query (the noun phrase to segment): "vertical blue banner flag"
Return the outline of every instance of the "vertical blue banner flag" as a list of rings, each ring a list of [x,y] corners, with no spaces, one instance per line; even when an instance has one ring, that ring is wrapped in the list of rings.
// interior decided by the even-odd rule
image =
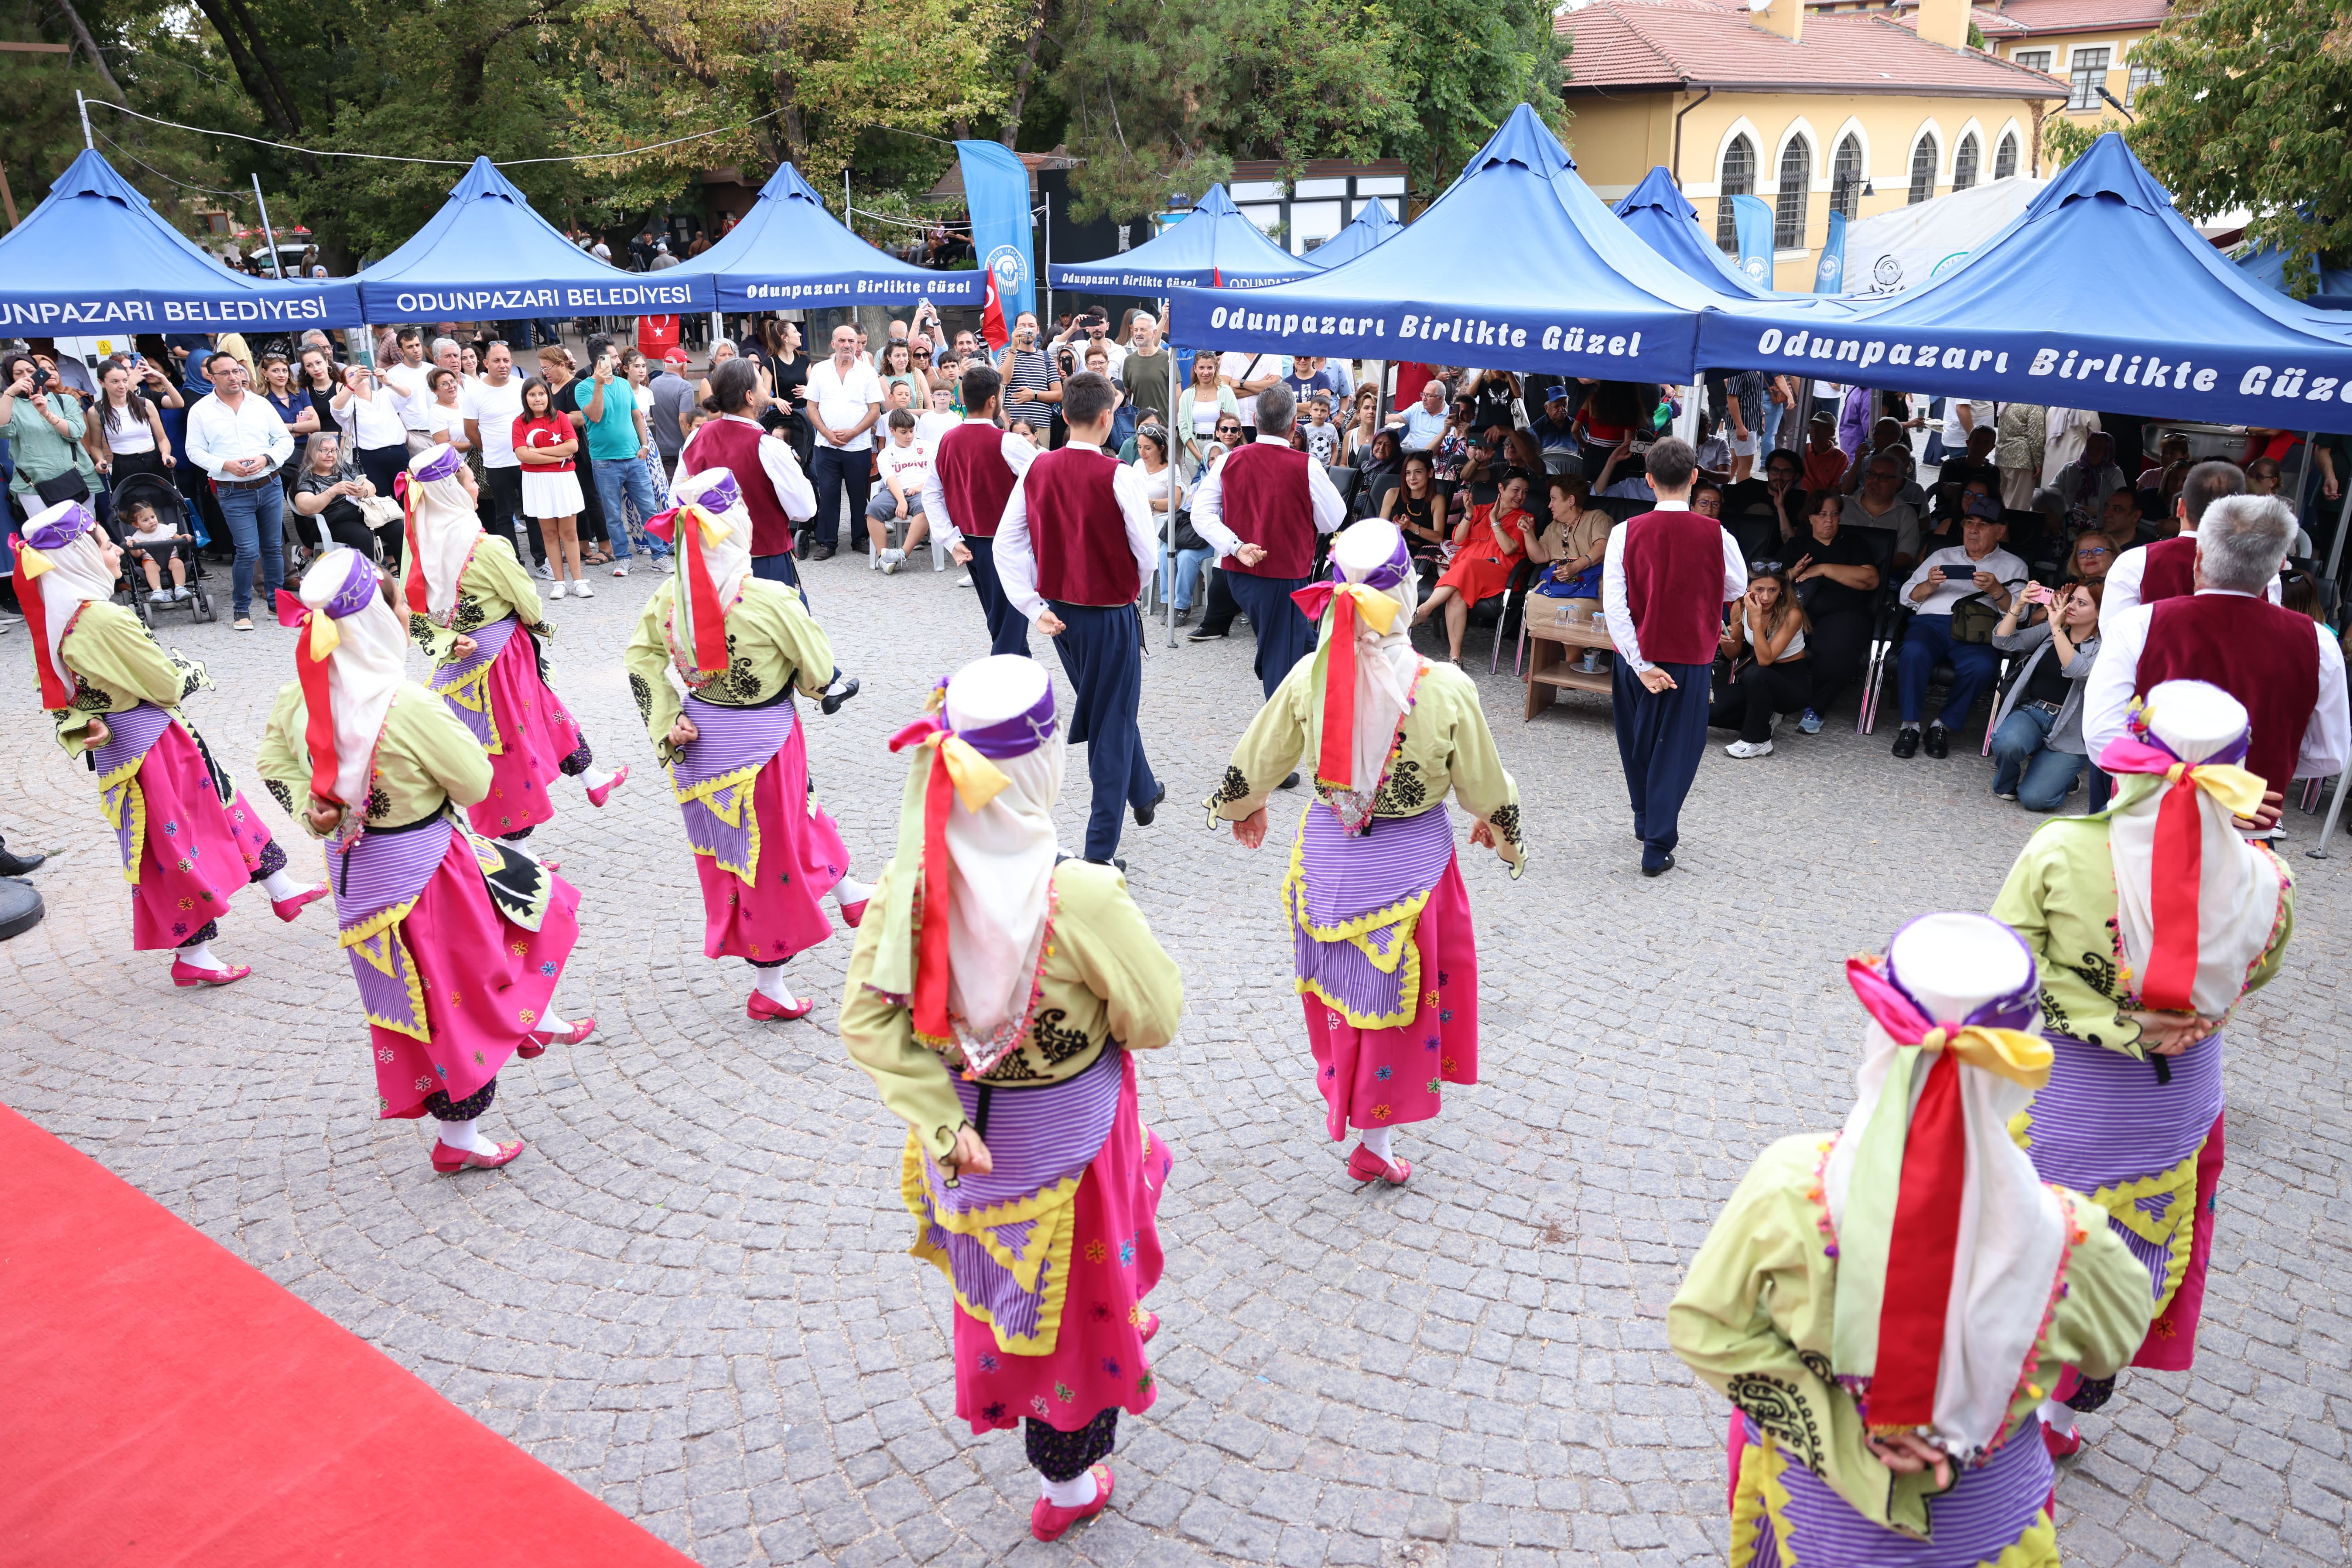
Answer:
[[[1029,174],[1015,153],[995,142],[968,140],[956,142],[972,229],[973,245],[981,268],[991,274],[1007,327],[1018,313],[1035,309]]]
[[[1738,195],[1731,196],[1738,255],[1738,268],[1756,286],[1769,289],[1774,287],[1772,255],[1774,215],[1771,205],[1755,195]]]
[[[1829,215],[1827,230],[1812,290],[1818,294],[1838,294],[1843,291],[1846,219],[1843,212],[1833,208]]]

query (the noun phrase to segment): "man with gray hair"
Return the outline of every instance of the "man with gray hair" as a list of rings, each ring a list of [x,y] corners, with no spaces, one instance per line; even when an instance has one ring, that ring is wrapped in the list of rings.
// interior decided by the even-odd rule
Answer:
[[[2340,773],[2352,758],[2352,730],[2343,653],[2327,626],[2262,598],[2284,561],[2296,525],[2291,510],[2275,497],[2233,495],[2211,501],[2194,533],[2193,592],[2103,615],[2101,651],[2084,698],[2085,739],[2095,763],[2108,744],[2126,734],[2132,703],[2165,679],[2200,679],[2221,687],[2246,707],[2252,726],[2245,767],[2265,780],[2266,804],[2253,824],[2261,831],[2273,827],[2289,780]]]
[[[1248,615],[1257,637],[1256,670],[1268,700],[1299,658],[1312,654],[1316,632],[1289,595],[1308,584],[1318,534],[1331,534],[1346,519],[1346,507],[1320,462],[1289,444],[1297,410],[1290,389],[1278,383],[1256,394],[1256,439],[1234,451],[1201,480],[1191,509],[1194,529],[1220,557],[1218,564],[1240,608]]]
[[[2177,537],[2122,551],[2110,568],[2103,598],[2102,620],[2136,606],[2194,593],[2195,537],[2199,522],[2216,501],[2245,493],[2245,475],[2237,465],[2224,461],[2206,461],[2190,468],[2176,500]],[[2272,604],[2281,603],[2282,584],[2274,574],[2265,594]]]

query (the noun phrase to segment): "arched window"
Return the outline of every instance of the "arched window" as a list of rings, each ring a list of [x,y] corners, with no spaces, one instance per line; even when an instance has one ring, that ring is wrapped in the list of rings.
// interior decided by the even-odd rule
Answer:
[[[1997,180],[2011,177],[2017,173],[2018,153],[2018,141],[2014,132],[2004,134],[1997,149],[1993,177]]]
[[[1841,211],[1851,223],[1858,216],[1858,205],[1863,186],[1866,182],[1862,148],[1857,136],[1850,134],[1842,140],[1835,153],[1832,186],[1832,210]]]
[[[1731,196],[1754,193],[1756,157],[1753,145],[1745,134],[1735,137],[1723,154],[1720,176],[1717,234],[1717,247],[1729,256],[1738,254],[1737,234]]]
[[[1937,144],[1933,135],[1923,135],[1916,147],[1911,166],[1907,203],[1915,205],[1929,200],[1934,195],[1938,157]]]
[[[1964,137],[1956,153],[1951,188],[1957,192],[1970,188],[1976,182],[1980,158],[1980,147],[1977,134],[1971,132]]]
[[[1775,251],[1804,248],[1811,180],[1811,151],[1807,140],[1801,135],[1792,137],[1782,153],[1775,206],[1774,244]]]

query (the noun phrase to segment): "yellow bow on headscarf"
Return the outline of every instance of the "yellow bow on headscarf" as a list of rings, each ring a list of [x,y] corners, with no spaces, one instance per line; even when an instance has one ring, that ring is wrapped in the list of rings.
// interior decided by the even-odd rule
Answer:
[[[56,563],[40,552],[29,545],[24,545],[19,548],[18,560],[26,580],[34,580],[53,569]]]
[[[309,616],[310,657],[315,661],[324,660],[342,641],[337,620],[321,610]]]
[[[1010,785],[1010,779],[991,761],[957,735],[948,734],[940,744],[940,758],[966,810],[976,815]]]
[[[2264,792],[2264,779],[2238,765],[2227,763],[2175,763],[2167,770],[2164,777],[2174,785],[2185,779],[2239,817],[2251,817],[2262,807]]]
[[[1995,1026],[1969,1025],[1950,1031],[1941,1026],[1929,1029],[1917,1044],[1925,1056],[1948,1048],[1962,1064],[1990,1072],[2025,1088],[2037,1089],[2046,1084],[2053,1060],[2053,1050],[2040,1035]]]
[[[1343,595],[1354,600],[1359,615],[1380,635],[1386,636],[1402,607],[1398,601],[1384,591],[1362,584],[1348,583],[1334,585],[1334,597]]]

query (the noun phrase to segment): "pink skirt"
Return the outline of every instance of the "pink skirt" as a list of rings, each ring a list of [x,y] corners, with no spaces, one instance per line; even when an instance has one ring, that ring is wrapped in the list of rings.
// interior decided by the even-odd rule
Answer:
[[[1441,1112],[1441,1084],[1474,1085],[1477,1080],[1477,963],[1471,913],[1456,858],[1449,860],[1414,928],[1424,988],[1415,1016],[1402,1027],[1360,1029],[1312,994],[1301,998],[1319,1087],[1327,1103],[1329,1137],[1343,1140],[1349,1128],[1383,1127],[1433,1119]]]
[[[421,981],[430,1042],[373,1024],[370,1027],[383,1118],[415,1119],[425,1114],[424,1100],[436,1090],[461,1101],[489,1081],[545,1016],[578,934],[579,891],[557,876],[540,931],[534,932],[507,921],[489,898],[469,839],[454,833],[441,864],[396,929]]]
[[[2219,1179],[2224,1163],[2224,1115],[2217,1117],[2200,1151],[2196,1171],[2196,1203],[2189,1258],[2183,1279],[2164,1312],[2153,1321],[2147,1335],[2131,1364],[2160,1370],[2188,1370],[2193,1365],[2202,1299],[2210,1264]]]
[[[473,829],[488,837],[509,835],[551,819],[554,813],[546,786],[561,775],[559,764],[581,746],[581,734],[575,721],[541,677],[533,638],[519,626],[493,662],[485,683],[489,714],[501,747],[490,753],[493,779],[488,796],[466,809]]]
[[[821,900],[848,870],[850,858],[833,818],[809,794],[803,728],[795,721],[785,742],[755,776],[752,808],[759,828],[758,858],[751,882],[719,867],[714,857],[698,853],[694,857],[706,911],[706,956],[743,958],[764,965],[780,963],[826,940],[834,929]]]
[[[227,911],[233,895],[247,885],[273,837],[240,793],[224,805],[198,745],[176,721],[164,727],[140,763],[135,783],[143,800],[144,827],[132,906],[134,949],[142,951],[175,948],[192,941],[206,923]]]
[[[1108,1407],[1140,1415],[1155,1402],[1157,1390],[1141,1335],[1142,1300],[1162,1277],[1163,1261],[1155,1215],[1174,1162],[1168,1149],[1141,1121],[1133,1058],[1125,1061],[1118,1109],[1103,1149],[1087,1167],[1073,1201],[1075,1234],[1069,1283],[1054,1351],[1045,1355],[1020,1355],[1000,1349],[992,1328],[955,1306],[953,1333],[957,1412],[977,1434],[1013,1426],[1031,1416],[1064,1432],[1080,1429]]]

